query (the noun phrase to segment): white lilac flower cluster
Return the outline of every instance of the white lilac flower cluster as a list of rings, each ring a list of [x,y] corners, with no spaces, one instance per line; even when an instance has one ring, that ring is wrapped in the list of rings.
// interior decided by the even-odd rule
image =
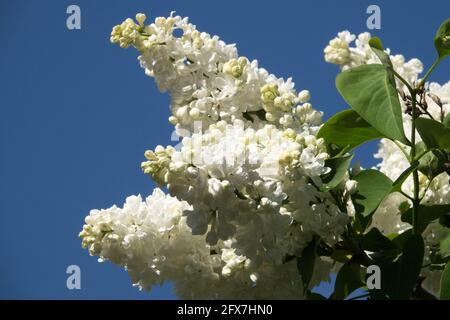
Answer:
[[[294,83],[289,79],[285,81],[270,74],[264,68],[259,68],[256,60],[250,61],[244,57],[239,57],[236,48],[233,44],[226,44],[216,36],[200,31],[185,18],[171,14],[168,18],[159,17],[151,25],[144,25],[145,16],[137,15],[138,24],[129,18],[112,30],[111,41],[123,47],[135,46],[140,52],[139,60],[147,75],[154,78],[161,92],[169,91],[171,99],[171,114],[169,121],[176,126],[177,132],[180,136],[185,136],[194,131],[196,122],[201,124],[204,129],[221,120],[231,123],[237,119],[246,120],[246,125],[257,128],[268,122],[280,128],[300,127],[304,123],[317,126],[321,123],[321,113],[313,109],[309,103],[309,92],[304,90],[297,93],[294,88]]]
[[[153,286],[168,281],[172,282],[178,296],[187,299],[230,299],[234,298],[251,299],[265,299],[269,298],[294,299],[303,297],[302,288],[295,261],[291,261],[277,266],[264,262],[254,273],[249,273],[245,265],[246,261],[244,257],[236,255],[229,241],[219,243],[214,246],[205,245],[205,236],[193,236],[182,211],[191,208],[187,203],[165,194],[159,189],[155,189],[152,195],[143,200],[140,196],[129,196],[122,208],[114,206],[105,210],[92,210],[80,235],[83,239],[83,246],[89,249],[91,255],[99,256],[100,263],[107,260],[124,267],[128,272],[134,285],[143,290],[150,290]],[[330,266],[325,262],[319,260],[313,281],[316,285],[319,280],[327,276]],[[221,270],[229,268],[236,269],[232,276]]]
[[[381,63],[368,44],[371,36],[366,32],[356,36],[347,31],[339,32],[337,37],[331,40],[324,51],[326,61],[340,66],[343,70],[365,64]],[[402,233],[410,226],[400,220],[400,205],[409,200],[400,193],[396,193],[388,196],[382,203],[373,217],[372,226],[379,228],[384,234]],[[403,171],[409,167],[409,163],[404,154],[394,143],[386,139],[382,139],[375,157],[381,161],[377,166],[379,170],[393,180],[397,179]],[[434,82],[426,84],[426,90],[429,94],[424,97],[428,106],[427,110],[434,119],[441,120],[450,112],[450,81],[443,85]],[[423,203],[430,204],[450,204],[450,187],[448,174],[445,172],[434,178],[424,196]],[[422,62],[417,59],[406,60],[402,55],[390,55],[394,70],[410,83],[418,81],[423,68]],[[431,224],[424,232],[426,251],[424,263],[428,265],[432,247],[438,242],[438,232],[435,231],[437,224]],[[439,291],[439,276],[425,269],[425,273],[430,279],[425,280],[425,285],[434,293]],[[405,112],[407,107],[403,99],[399,99],[403,110],[403,119],[406,136],[411,135],[411,117]],[[413,195],[413,181],[410,177],[405,183],[402,188],[405,194]],[[419,177],[420,186],[423,191],[429,183],[428,178],[420,172]],[[407,89],[398,81],[396,85],[404,91]],[[433,97],[433,95],[439,97],[441,108]],[[409,147],[402,145],[405,151],[409,153]],[[355,41],[354,47],[349,46]],[[420,140],[420,134],[415,136]],[[385,51],[390,54],[390,49]]]
[[[346,70],[350,68],[365,64],[381,63],[376,55],[371,49],[369,45],[369,41],[371,37],[370,33],[366,32],[359,34],[357,37],[348,31],[341,31],[337,37],[331,40],[324,50],[325,56],[325,60],[330,63],[336,64],[340,66],[342,70]],[[405,79],[410,83],[416,81],[418,76],[423,70],[423,63],[418,59],[414,58],[406,62],[404,56],[399,54],[391,56],[389,48],[385,52],[389,54],[395,70]],[[349,46],[354,40],[354,47]]]
[[[80,235],[91,254],[125,267],[130,274],[134,284],[146,290],[165,281],[173,282],[177,293],[184,298],[274,298],[285,299],[302,298],[304,294],[294,257],[301,256],[303,249],[314,238],[331,245],[337,242],[349,220],[347,215],[339,209],[330,193],[319,191],[322,184],[321,176],[329,172],[324,162],[328,157],[323,139],[315,138],[321,123],[322,113],[313,109],[308,90],[296,92],[291,78],[285,81],[258,67],[258,63],[239,56],[234,45],[227,45],[217,37],[197,30],[187,19],[172,14],[166,18],[157,18],[151,25],[145,25],[145,15],[137,14],[136,21],[129,18],[112,30],[111,41],[123,47],[133,46],[140,51],[139,60],[147,75],[153,77],[161,91],[168,91],[171,97],[171,115],[169,119],[183,139],[180,146],[160,146],[145,152],[146,161],[142,163],[142,169],[171,194],[166,196],[159,188],[144,201],[139,197],[129,197],[123,207],[91,212]],[[332,265],[323,258],[317,258],[310,287],[328,278]],[[342,184],[342,189],[355,184],[348,180]]]
[[[320,176],[329,170],[323,165],[327,155],[323,142],[306,131],[297,134],[292,128],[282,131],[271,125],[267,125],[260,129],[246,128],[243,121],[236,120],[231,124],[221,121],[213,125],[203,134],[194,134],[183,139],[181,150],[160,147],[154,152],[150,151],[145,154],[149,160],[143,163],[144,171],[149,174],[160,184],[166,185],[171,194],[188,202],[193,206],[192,210],[186,210],[187,222],[194,234],[207,234],[206,239],[210,245],[216,244],[218,240],[232,240],[232,244],[240,254],[250,259],[251,263],[256,265],[267,260],[280,264],[286,255],[301,255],[301,251],[314,235],[318,235],[330,243],[336,242],[348,220],[346,216],[338,209],[329,193],[320,192],[317,187],[321,185]]]

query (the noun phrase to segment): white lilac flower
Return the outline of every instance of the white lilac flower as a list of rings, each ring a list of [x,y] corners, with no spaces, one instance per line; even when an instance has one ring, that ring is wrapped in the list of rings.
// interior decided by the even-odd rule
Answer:
[[[346,70],[350,68],[365,64],[381,63],[379,59],[369,46],[369,41],[371,37],[370,33],[367,32],[359,34],[358,37],[348,32],[350,31],[343,31],[337,34],[339,35],[330,41],[329,45],[324,50],[325,56],[325,60],[330,63],[336,64],[340,66],[342,70]],[[411,83],[417,80],[418,76],[423,70],[423,65],[420,60],[414,58],[408,61],[401,55],[390,55],[394,69],[404,78]],[[350,46],[353,41],[355,41],[355,47]],[[390,50],[386,48],[386,53],[390,54]]]
[[[129,196],[122,208],[114,206],[105,210],[92,210],[80,235],[83,240],[83,246],[88,248],[91,254],[99,256],[99,261],[109,261],[124,267],[129,274],[132,282],[142,290],[149,290],[155,285],[168,281],[173,283],[175,291],[180,298],[191,299],[232,298],[255,299],[296,299],[303,298],[302,288],[295,261],[276,266],[272,264],[264,263],[251,271],[248,267],[248,262],[245,257],[237,255],[228,242],[221,242],[214,246],[207,245],[204,236],[193,236],[181,212],[190,206],[189,205],[165,194],[156,188],[152,195],[143,200],[140,196]],[[317,260],[318,268],[314,271],[313,285],[327,278],[331,265],[328,261]]]
[[[146,161],[141,165],[144,172],[169,191],[170,197],[158,189],[144,201],[139,197],[129,197],[123,208],[92,210],[80,235],[91,254],[125,267],[135,284],[142,289],[150,289],[152,285],[168,281],[174,283],[176,293],[182,298],[218,298],[295,299],[305,297],[295,260],[288,257],[300,257],[304,248],[315,236],[331,244],[338,242],[349,217],[340,211],[329,193],[320,191],[322,175],[330,171],[324,164],[328,156],[324,141],[315,137],[322,122],[322,113],[311,107],[309,90],[297,92],[291,79],[284,80],[259,67],[257,61],[238,56],[235,46],[226,44],[217,37],[197,30],[187,19],[172,15],[167,18],[156,18],[153,24],[145,25],[146,15],[138,14],[135,22],[129,18],[113,29],[110,41],[124,47],[133,46],[140,51],[139,61],[146,74],[154,78],[159,89],[170,93],[172,114],[169,120],[183,140],[179,146],[158,147],[145,152]],[[328,278],[332,265],[323,258],[317,257],[311,287]]]
[[[293,82],[289,79],[285,81],[270,74],[264,69],[259,67],[256,60],[250,61],[246,58],[238,56],[236,46],[226,44],[216,36],[212,36],[207,33],[198,31],[187,19],[172,15],[167,18],[158,18],[151,25],[143,26],[144,17],[140,15],[137,24],[130,18],[114,28],[111,35],[111,41],[123,47],[135,46],[140,52],[139,60],[147,75],[153,77],[162,92],[168,91],[171,97],[171,115],[168,121],[176,126],[178,135],[187,136],[194,131],[195,122],[200,122],[205,130],[212,124],[220,120],[230,123],[237,119],[246,120],[246,126],[258,128],[262,122],[268,121],[280,128],[304,125],[317,126],[321,124],[321,113],[309,108],[301,121],[296,121],[296,106],[309,100],[309,92],[302,90],[299,94],[295,91]]]
[[[114,206],[105,210],[92,210],[80,235],[84,246],[101,261],[108,260],[125,268],[131,276],[133,284],[146,291],[156,284],[171,280],[179,297],[190,299],[232,298],[257,299],[292,299],[305,297],[295,261],[285,257],[300,256],[304,248],[315,235],[331,245],[338,241],[349,218],[339,209],[330,193],[320,191],[321,176],[329,171],[324,162],[328,157],[323,140],[315,137],[321,122],[322,113],[315,110],[310,103],[310,93],[306,90],[297,92],[291,79],[284,80],[259,67],[257,61],[238,56],[235,46],[226,44],[217,37],[197,30],[187,19],[172,14],[166,18],[158,17],[151,25],[145,25],[146,15],[138,14],[135,21],[128,19],[113,29],[110,41],[124,47],[133,46],[140,51],[139,61],[146,74],[154,78],[159,89],[170,93],[172,115],[168,118],[183,139],[179,147],[158,147],[145,153],[146,160],[141,168],[160,185],[166,187],[171,195],[166,195],[158,189],[144,201],[140,196],[130,196],[122,208]],[[367,45],[371,35],[365,32],[357,37],[344,30],[325,49],[326,61],[340,65],[343,70],[360,65],[380,62]],[[374,216],[373,224],[385,233],[402,233],[408,226],[400,221],[399,206],[408,199],[399,194],[387,197]],[[390,141],[382,139],[377,157],[381,158],[380,169],[393,180],[409,165],[403,155]],[[391,56],[395,70],[410,82],[417,81],[422,70],[422,63],[415,58],[406,62],[402,55]],[[433,203],[448,203],[450,199],[448,178],[441,174],[431,185],[423,201]],[[444,116],[450,109],[450,82],[442,86],[432,83],[427,86],[428,91],[440,97]],[[318,257],[310,287],[327,278],[332,266],[330,262]],[[431,225],[424,233],[427,247],[426,260],[437,237]],[[429,112],[436,117],[443,115],[434,97],[428,95]],[[356,183],[347,177],[340,187],[346,196],[355,191]],[[435,288],[435,274],[426,269],[428,287]],[[404,192],[411,192],[411,182],[407,180]],[[404,115],[406,132],[410,126],[409,117]],[[421,185],[427,184],[426,177],[421,175]]]
[[[338,32],[338,36],[330,41],[328,45],[324,50],[325,55],[325,59],[327,62],[344,66],[350,63],[352,59],[351,53],[349,45],[355,39],[355,35],[351,35],[349,31],[343,31],[339,33]]]
[[[332,243],[336,242],[348,220],[347,216],[339,210],[328,193],[318,191],[321,184],[320,176],[328,172],[324,162],[328,158],[322,138],[318,139],[307,131],[296,132],[292,129],[281,130],[269,124],[257,130],[246,126],[243,120],[235,120],[232,125],[222,121],[212,125],[203,133],[198,133],[183,139],[180,150],[174,151],[168,159],[164,148],[158,147],[155,152],[147,151],[149,161],[142,163],[143,170],[168,188],[169,192],[192,205],[191,209],[185,211],[187,223],[192,229],[193,234],[206,234],[206,241],[213,246],[220,240],[230,242],[231,246],[254,266],[268,260],[279,265],[286,255],[299,255],[306,244],[317,234]],[[160,181],[162,171],[165,179]]]

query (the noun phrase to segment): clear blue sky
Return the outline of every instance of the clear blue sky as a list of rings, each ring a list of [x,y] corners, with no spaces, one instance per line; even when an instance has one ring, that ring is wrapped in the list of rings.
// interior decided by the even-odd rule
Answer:
[[[199,29],[219,35],[227,42],[236,43],[241,55],[258,59],[261,65],[278,76],[293,77],[299,89],[306,88],[311,91],[315,107],[325,111],[327,118],[345,106],[335,90],[334,83],[337,67],[324,63],[322,51],[325,45],[339,30],[348,29],[355,33],[366,31],[366,9],[369,4],[379,4],[382,12],[382,29],[376,32],[393,51],[404,53],[407,58],[417,57],[427,64],[432,62],[435,54],[432,45],[433,35],[440,22],[450,15],[450,1],[323,1],[267,1],[105,0],[67,0],[44,1],[0,0],[0,169],[0,298],[59,298],[64,299],[89,298],[118,298],[125,299],[174,298],[169,285],[156,289],[150,294],[143,294],[131,286],[126,272],[108,263],[100,265],[82,249],[77,235],[89,210],[119,204],[130,194],[149,194],[155,185],[139,169],[144,150],[159,144],[170,144],[171,126],[167,123],[169,98],[159,93],[151,79],[145,76],[136,59],[137,51],[120,49],[108,43],[111,27],[138,12],[145,12],[150,19],[174,11],[189,18]],[[82,289],[70,291],[66,288],[66,267],[72,264],[80,265],[82,272]],[[82,30],[70,31],[66,28],[66,9],[72,3],[81,7]],[[362,150],[357,157],[366,166],[375,165],[372,157],[376,144]],[[450,64],[447,60],[433,78],[441,82],[448,78]]]

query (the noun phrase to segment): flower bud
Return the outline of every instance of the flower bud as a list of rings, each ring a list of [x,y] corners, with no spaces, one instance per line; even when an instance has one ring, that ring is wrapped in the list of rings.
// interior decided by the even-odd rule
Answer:
[[[357,190],[358,182],[354,180],[347,180],[345,184],[345,188],[348,192],[350,194],[354,194]]]
[[[310,96],[310,92],[307,90],[303,90],[298,93],[298,99],[300,103],[304,103],[309,101],[311,97]]]
[[[138,13],[137,15],[136,13],[136,19],[141,27],[143,26],[146,19],[146,15],[142,13]]]

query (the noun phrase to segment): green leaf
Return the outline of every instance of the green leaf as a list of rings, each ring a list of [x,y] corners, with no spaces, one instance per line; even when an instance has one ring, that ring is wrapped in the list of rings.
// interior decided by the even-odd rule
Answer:
[[[448,114],[447,114],[443,121],[443,125],[447,128],[450,128],[450,113]]]
[[[392,262],[401,252],[402,248],[396,245],[392,240],[385,236],[376,228],[372,228],[369,232],[361,236],[360,237],[360,244],[363,250],[372,251],[369,255],[377,264],[388,262]]]
[[[384,136],[368,123],[355,111],[351,109],[347,109],[336,114],[323,124],[318,133],[318,137],[324,139],[327,145],[328,152],[333,156],[334,156],[342,151],[348,151],[368,141],[381,138]]]
[[[364,250],[375,252],[380,251],[385,251],[399,249],[391,240],[386,237],[376,228],[372,228],[370,231],[360,237],[360,244]]]
[[[424,254],[424,245],[423,238],[419,235],[413,235],[405,242],[403,253],[398,263],[397,285],[394,288],[391,298],[404,299],[408,299],[411,295],[416,285],[422,266]]]
[[[450,262],[448,262],[443,272],[441,279],[440,299],[443,300],[450,300]]]
[[[410,144],[405,136],[403,126],[402,113],[395,82],[391,77],[391,73],[386,66],[377,64],[369,64],[356,67],[343,72],[338,75],[336,79],[336,87],[348,104],[365,120],[378,131],[388,138],[398,140],[405,144]]]
[[[364,216],[370,215],[373,211],[377,209],[380,203],[390,192],[392,188],[392,182],[389,178],[379,171],[372,169],[362,171],[352,179],[358,181],[358,190],[352,197],[356,210]]]
[[[313,237],[313,240],[309,242],[309,244],[304,248],[302,252],[302,256],[297,258],[297,265],[298,271],[301,276],[303,284],[305,290],[307,290],[313,274],[316,257],[317,239]]]
[[[369,44],[373,51],[373,49],[375,49],[380,50],[384,52],[384,49],[380,38],[378,37],[373,37],[369,40]]]
[[[325,161],[325,166],[331,168],[330,172],[322,177],[324,184],[321,188],[322,191],[327,191],[335,188],[342,182],[345,177],[349,167],[354,155],[348,155],[342,157],[336,158],[332,158]]]
[[[440,58],[450,55],[450,19],[447,19],[440,27],[435,35],[434,44]]]
[[[364,286],[364,284],[361,279],[361,268],[359,264],[353,263],[347,263],[342,266],[337,275],[334,292],[331,297],[332,300],[342,300],[344,299],[355,290]]]
[[[430,179],[432,179],[441,173],[445,171],[445,164],[447,161],[447,155],[444,151],[434,149],[429,151],[420,158],[419,161],[418,170],[425,175]],[[422,141],[416,144],[416,153],[421,154],[426,151],[426,146]]]
[[[435,205],[429,206],[423,205],[419,205],[418,210],[419,210],[418,219],[418,232],[421,233],[425,230],[429,223],[433,221],[450,212],[450,204],[445,204],[443,205]],[[412,207],[402,214],[401,219],[402,221],[407,223],[412,224]]]
[[[393,66],[389,56],[384,50],[381,40],[377,37],[373,37],[369,40],[369,44],[372,50],[378,57],[384,66],[389,67],[393,77],[393,71],[392,73]]]
[[[443,258],[445,259],[450,257],[450,228],[445,227],[441,225],[437,225],[436,230],[435,230],[440,243],[439,246],[439,255]]]
[[[391,237],[389,237],[394,244],[402,250],[403,250],[404,246],[406,242],[412,234],[412,229],[409,229],[399,234],[396,234]]]
[[[401,249],[396,247],[392,249],[384,251],[380,251],[374,252],[369,254],[370,258],[376,263],[374,264],[380,265],[388,263],[391,263],[398,258],[401,252]]]
[[[402,252],[405,244],[412,234],[412,229],[409,229],[399,234],[396,233],[385,236],[387,237],[395,247],[390,249],[386,248],[386,250],[382,251],[376,252],[370,255],[372,259],[374,259],[377,263],[381,264],[391,262],[397,259]]]
[[[392,187],[391,193],[396,192],[400,192],[403,184],[412,172],[419,166],[419,162],[417,161],[415,161],[393,182]]]
[[[386,68],[390,82],[395,85],[395,79],[394,68],[391,60],[389,54],[387,54],[384,50],[381,40],[377,37],[373,37],[369,40],[369,44],[373,52],[377,55],[381,62]]]
[[[367,227],[371,217],[383,199],[391,192],[392,186],[392,181],[382,173],[376,170],[370,169],[361,171],[361,172],[352,178],[358,182],[358,190],[351,196],[362,231]]]
[[[419,166],[419,163],[420,162],[416,161],[412,163],[409,168],[408,168],[393,182],[392,186],[391,193],[396,192],[400,192],[403,184],[412,172]]]
[[[411,206],[409,202],[410,201],[404,201],[400,203],[398,207],[399,213],[399,214],[403,214],[404,212],[410,208],[411,208]]]
[[[374,298],[405,299],[409,299],[416,285],[420,272],[423,260],[424,252],[424,245],[422,237],[418,235],[411,235],[406,241],[402,254],[396,261],[380,264],[381,274],[381,289],[377,290],[370,290]]]
[[[399,257],[403,250],[404,246],[406,242],[412,234],[412,229],[408,229],[400,234],[391,234],[387,236],[395,246],[395,248],[390,249],[383,251],[374,252],[369,256],[378,264],[382,264],[391,263]]]
[[[450,153],[450,128],[445,127],[443,124],[434,120],[425,118],[416,118],[416,127],[423,141],[428,149],[442,149]]]

